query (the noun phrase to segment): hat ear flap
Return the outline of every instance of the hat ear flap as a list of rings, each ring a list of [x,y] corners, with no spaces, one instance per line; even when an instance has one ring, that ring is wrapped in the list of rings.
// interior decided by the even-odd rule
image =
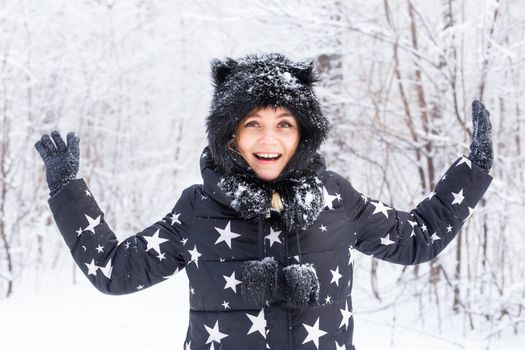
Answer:
[[[226,79],[227,76],[232,72],[234,68],[238,66],[238,64],[234,59],[228,58],[224,61],[217,59],[213,59],[211,62],[211,71],[212,81],[215,86],[216,87],[220,86]]]
[[[294,67],[293,69],[293,73],[295,77],[301,81],[304,85],[311,85],[319,80],[314,72],[314,62],[312,61],[307,61],[302,64],[298,67]]]

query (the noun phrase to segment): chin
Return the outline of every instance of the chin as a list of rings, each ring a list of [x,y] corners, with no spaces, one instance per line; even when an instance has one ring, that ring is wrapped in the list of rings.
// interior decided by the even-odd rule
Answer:
[[[271,181],[277,178],[277,176],[265,176],[257,175],[257,176],[260,180],[267,181]]]
[[[258,173],[256,172],[257,177],[262,180],[267,181],[271,181],[276,179],[279,175],[280,174],[274,174],[262,173],[264,174]]]

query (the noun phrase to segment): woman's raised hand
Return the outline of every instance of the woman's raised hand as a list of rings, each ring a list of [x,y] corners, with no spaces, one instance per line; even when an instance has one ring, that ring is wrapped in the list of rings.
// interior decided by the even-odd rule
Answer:
[[[474,100],[472,103],[472,120],[473,124],[472,141],[470,147],[471,154],[467,157],[486,172],[488,173],[493,164],[493,153],[491,129],[490,113],[480,101]]]
[[[56,130],[51,133],[51,137],[45,133],[38,142],[35,143],[35,147],[39,153],[43,160],[46,168],[46,176],[51,196],[57,192],[71,180],[74,179],[79,169],[79,138],[72,132],[67,133],[67,146],[64,142],[59,132]]]

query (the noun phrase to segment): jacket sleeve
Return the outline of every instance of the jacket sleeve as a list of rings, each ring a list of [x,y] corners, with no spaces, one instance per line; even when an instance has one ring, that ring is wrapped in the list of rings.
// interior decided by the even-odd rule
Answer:
[[[189,190],[185,190],[171,212],[162,219],[138,233],[118,242],[117,238],[104,219],[104,214],[98,206],[83,179],[74,179],[48,200],[55,221],[76,263],[94,286],[103,293],[116,295],[132,293],[146,288],[164,280],[180,271],[186,264],[182,254],[183,236],[188,232],[192,209]]]
[[[409,212],[400,211],[386,205],[379,201],[371,199],[356,191],[348,181],[341,177],[340,183],[343,201],[350,219],[354,225],[356,232],[351,232],[356,238],[354,248],[368,255],[372,255],[376,258],[403,265],[417,264],[428,261],[435,257],[450,243],[460,230],[463,225],[471,216],[477,203],[479,202],[491,183],[492,177],[486,173],[474,163],[465,157],[459,157],[450,167],[438,183],[434,191]]]

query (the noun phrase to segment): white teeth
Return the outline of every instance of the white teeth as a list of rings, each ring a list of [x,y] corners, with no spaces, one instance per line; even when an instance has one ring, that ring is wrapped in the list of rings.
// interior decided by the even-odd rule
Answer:
[[[267,158],[270,159],[279,157],[279,154],[269,153],[257,153],[256,155],[259,157],[263,158]]]

